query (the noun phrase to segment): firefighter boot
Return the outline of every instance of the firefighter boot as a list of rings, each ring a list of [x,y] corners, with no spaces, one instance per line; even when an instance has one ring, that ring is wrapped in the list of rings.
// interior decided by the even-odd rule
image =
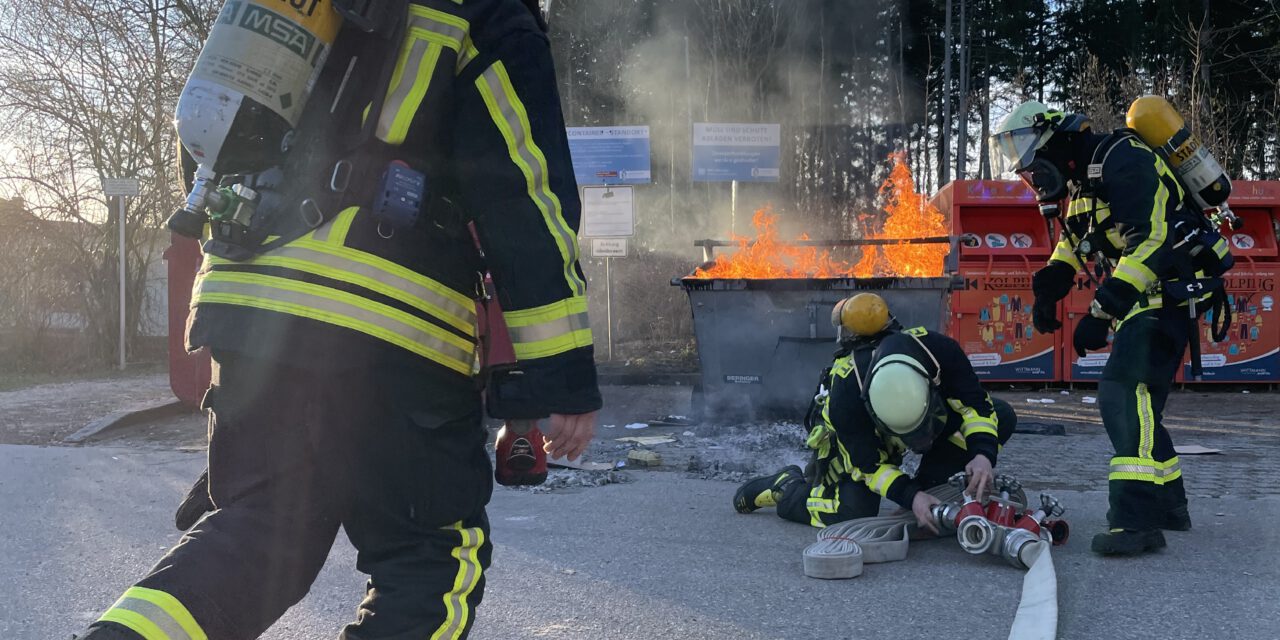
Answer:
[[[547,478],[547,464],[544,446],[545,440],[535,422],[510,421],[499,431],[495,444],[495,480],[500,484],[506,486],[532,486],[541,485]]]
[[[1091,548],[1093,552],[1103,555],[1136,555],[1160,549],[1166,546],[1165,538],[1159,529],[1155,529],[1140,531],[1125,529],[1111,529],[1110,531],[1096,535],[1092,541]]]
[[[803,471],[797,466],[791,465],[774,474],[754,478],[743,484],[736,492],[733,501],[735,510],[740,513],[750,513],[760,508],[776,506],[779,495],[785,486],[796,481],[803,481]]]

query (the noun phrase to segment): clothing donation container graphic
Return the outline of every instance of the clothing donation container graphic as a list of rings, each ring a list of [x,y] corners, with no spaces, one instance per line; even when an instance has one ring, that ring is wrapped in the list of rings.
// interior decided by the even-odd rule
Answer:
[[[1280,312],[1277,308],[1277,285],[1280,280],[1280,254],[1276,237],[1280,230],[1280,181],[1238,181],[1233,183],[1231,206],[1241,222],[1235,229],[1222,229],[1223,236],[1229,240],[1235,264],[1225,277],[1228,300],[1232,315],[1225,339],[1217,343],[1212,342],[1211,313],[1206,313],[1200,320],[1202,382],[1231,383],[1280,383]],[[1192,382],[1189,352],[1179,375],[1179,381]]]
[[[948,331],[962,346],[979,377],[987,382],[1060,381],[1059,358],[1060,334],[1043,335],[1035,331],[1032,322],[1033,294],[1031,284],[1032,274],[1045,264],[1054,247],[1032,191],[1021,181],[984,181],[955,181],[947,185],[933,198],[933,204],[948,215],[953,235],[959,239],[958,277],[964,283],[952,293]]]
[[[1104,368],[1110,356],[1114,332],[1109,333],[1107,346],[1101,349],[1087,352],[1082,358],[1076,354],[1073,344],[1074,331],[1082,319],[1089,314],[1089,309],[1100,281],[1094,262],[1088,262],[1084,271],[1076,274],[1073,288],[1064,300],[1060,316],[1063,326],[1059,331],[1062,341],[1061,358],[1064,382],[1095,382],[1100,379]]]

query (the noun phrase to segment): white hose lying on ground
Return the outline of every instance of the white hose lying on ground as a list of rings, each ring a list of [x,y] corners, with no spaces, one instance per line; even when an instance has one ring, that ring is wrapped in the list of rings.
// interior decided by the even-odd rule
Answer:
[[[1041,551],[1036,553],[1024,578],[1021,599],[1008,638],[1012,640],[1055,640],[1058,615],[1058,600],[1056,574],[1050,551],[1050,543],[1042,541],[1036,544]]]

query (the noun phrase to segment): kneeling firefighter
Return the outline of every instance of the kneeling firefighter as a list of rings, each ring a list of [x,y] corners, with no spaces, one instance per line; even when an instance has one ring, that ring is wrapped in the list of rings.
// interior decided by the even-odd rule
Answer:
[[[1061,221],[1061,238],[1048,264],[1033,275],[1033,324],[1041,334],[1061,328],[1056,311],[1058,302],[1072,290],[1077,272],[1084,270],[1096,287],[1095,298],[1071,339],[1078,356],[1107,346],[1109,331],[1115,326],[1112,350],[1099,383],[1099,407],[1116,455],[1110,461],[1108,531],[1093,538],[1092,549],[1100,554],[1137,554],[1165,547],[1162,529],[1188,530],[1191,526],[1179,460],[1161,420],[1165,402],[1190,338],[1193,372],[1200,372],[1197,314],[1209,306],[1224,332],[1229,314],[1221,276],[1233,265],[1228,245],[1203,210],[1214,205],[1229,219],[1225,203],[1230,184],[1162,98],[1148,96],[1135,102],[1127,116],[1131,128],[1108,133],[1095,133],[1087,116],[1052,110],[1035,101],[1019,105],[1000,125],[990,140],[993,166],[1017,173],[1034,189],[1050,227]],[[1175,157],[1184,159],[1197,154],[1205,158],[1172,166]],[[1071,198],[1065,220],[1061,213],[1060,200]],[[1186,171],[1201,171],[1189,181]]]
[[[992,399],[983,389],[962,348],[951,338],[919,328],[903,330],[879,295],[864,292],[836,304],[831,319],[843,336],[833,364],[823,372],[806,420],[813,457],[806,472],[793,465],[774,474],[749,480],[735,493],[734,506],[739,513],[749,513],[763,507],[776,506],[779,517],[819,527],[878,514],[882,497],[912,511],[921,526],[937,532],[930,509],[940,501],[924,490],[946,483],[950,477],[963,470],[969,473],[969,493],[981,497],[991,485],[999,448],[1013,433],[1017,417],[1008,403]],[[914,478],[899,468],[908,450],[923,454]]]
[[[576,458],[591,440],[599,397],[576,233],[579,205],[544,19],[534,0],[311,0],[307,2],[227,1],[178,103],[179,137],[197,165],[188,203],[169,223],[177,233],[205,233],[205,260],[194,286],[187,346],[212,350],[215,372],[203,406],[211,409],[207,491],[211,510],[81,638],[91,639],[244,640],[258,637],[309,590],[341,526],[358,552],[357,568],[370,575],[363,601],[340,638],[464,638],[476,619],[492,549],[486,510],[493,483],[476,372],[476,306],[485,270],[492,274],[518,362],[488,388],[488,400],[510,419],[548,419],[548,453]],[[466,226],[477,229],[482,257]]]

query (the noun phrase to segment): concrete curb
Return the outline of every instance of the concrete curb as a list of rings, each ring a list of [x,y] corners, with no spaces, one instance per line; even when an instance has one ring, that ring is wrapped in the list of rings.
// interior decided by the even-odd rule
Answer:
[[[79,444],[109,432],[136,425],[193,412],[188,406],[179,400],[175,400],[166,403],[136,410],[114,412],[93,421],[78,431],[63,439],[63,443],[74,444]]]

